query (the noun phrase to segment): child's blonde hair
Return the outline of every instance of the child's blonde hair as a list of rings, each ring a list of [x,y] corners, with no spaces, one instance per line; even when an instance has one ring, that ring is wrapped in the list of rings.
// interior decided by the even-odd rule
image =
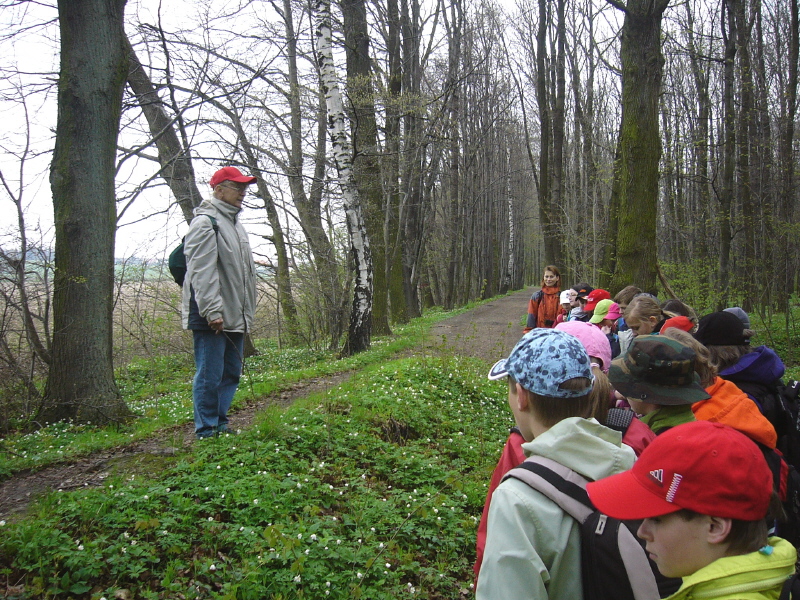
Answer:
[[[624,316],[626,323],[630,324],[633,321],[641,321],[655,316],[659,322],[678,315],[670,311],[664,311],[655,299],[648,295],[641,295],[633,298],[626,309]]]

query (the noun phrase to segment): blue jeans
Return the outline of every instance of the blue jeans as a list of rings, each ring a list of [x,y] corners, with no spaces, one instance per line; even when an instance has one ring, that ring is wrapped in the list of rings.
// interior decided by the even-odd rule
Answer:
[[[193,336],[196,373],[193,382],[193,393],[195,432],[198,437],[209,437],[220,431],[226,430],[228,421],[227,414],[230,407],[241,376],[244,334],[227,332],[218,334],[210,330],[193,330]]]

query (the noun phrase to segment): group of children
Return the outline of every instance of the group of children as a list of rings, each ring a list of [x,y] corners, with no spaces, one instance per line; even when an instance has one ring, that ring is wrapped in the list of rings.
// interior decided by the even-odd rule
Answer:
[[[546,495],[507,473],[530,457],[554,463],[583,482],[594,508],[618,520],[641,520],[637,533],[662,576],[684,580],[671,598],[777,599],[786,580],[795,573],[796,552],[793,544],[769,534],[781,511],[774,474],[764,454],[776,451],[777,431],[759,407],[759,390],[780,380],[785,366],[771,348],[750,346],[751,328],[746,314],[737,307],[698,318],[692,308],[675,299],[663,304],[631,285],[614,296],[583,283],[562,293],[558,268],[547,266],[541,292],[530,300],[525,334],[507,358],[494,364],[488,378],[508,381],[508,403],[516,422],[492,478],[478,533],[478,558],[475,566],[478,599],[583,599],[580,524]]]

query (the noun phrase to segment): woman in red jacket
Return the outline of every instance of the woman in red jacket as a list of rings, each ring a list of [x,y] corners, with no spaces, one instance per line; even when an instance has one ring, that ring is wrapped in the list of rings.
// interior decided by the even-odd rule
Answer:
[[[549,265],[545,267],[543,278],[540,284],[542,290],[535,292],[529,301],[527,320],[523,333],[527,333],[534,328],[553,328],[557,317],[562,311],[559,301],[560,291],[560,270],[555,266]]]

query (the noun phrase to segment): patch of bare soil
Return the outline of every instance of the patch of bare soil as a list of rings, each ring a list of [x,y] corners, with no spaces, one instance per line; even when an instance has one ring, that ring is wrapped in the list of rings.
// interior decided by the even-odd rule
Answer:
[[[440,322],[431,328],[431,336],[425,347],[441,347],[458,355],[479,358],[491,365],[499,359],[507,357],[521,336],[527,313],[527,304],[534,289],[528,288],[482,305],[474,309]]]
[[[52,490],[68,490],[102,485],[105,479],[116,472],[154,472],[164,467],[190,448],[195,442],[192,422],[158,431],[151,437],[120,447],[100,451],[72,462],[55,464],[34,472],[21,472],[0,484],[0,519],[20,518],[33,498]],[[488,365],[507,355],[521,335],[530,290],[524,290],[499,299],[441,322],[433,327],[423,347],[428,351],[435,350],[483,359]],[[334,387],[349,379],[352,373],[342,373],[328,377],[312,379],[297,383],[282,392],[250,402],[229,415],[231,429],[246,429],[252,424],[257,413],[272,405],[287,406],[296,400]]]

